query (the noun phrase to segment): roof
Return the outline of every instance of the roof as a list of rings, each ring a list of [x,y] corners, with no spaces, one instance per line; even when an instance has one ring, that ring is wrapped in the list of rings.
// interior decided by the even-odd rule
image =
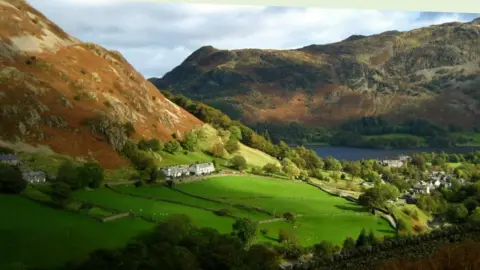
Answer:
[[[0,160],[8,161],[17,160],[18,160],[18,157],[16,155],[12,154],[8,154],[6,155],[0,155]]]
[[[45,172],[41,171],[30,171],[28,172],[24,172],[23,175],[28,176],[44,176],[46,175]]]

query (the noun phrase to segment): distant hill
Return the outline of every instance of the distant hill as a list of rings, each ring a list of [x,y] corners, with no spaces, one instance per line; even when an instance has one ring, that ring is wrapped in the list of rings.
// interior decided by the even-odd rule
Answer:
[[[180,64],[161,78],[150,78],[151,82],[160,89],[169,89],[174,93],[184,95],[192,99],[204,102],[227,113],[232,118],[251,125],[259,123],[282,123],[297,122],[306,127],[333,127],[342,122],[366,116],[380,116],[394,123],[414,119],[427,120],[432,123],[446,127],[451,124],[464,128],[471,128],[480,124],[480,19],[467,23],[455,22],[421,28],[406,32],[390,31],[370,36],[354,35],[340,42],[324,45],[312,45],[293,50],[262,50],[258,49],[222,50],[209,46],[203,47],[194,52]]]
[[[128,162],[118,153],[129,135],[137,139],[143,136],[149,138],[153,137],[163,140],[170,140],[173,133],[184,133],[202,125],[202,122],[183,109],[168,100],[127,62],[119,52],[108,50],[96,44],[82,42],[69,35],[24,1],[20,0],[0,0],[0,100],[0,139],[48,146],[56,152],[77,157],[89,157],[98,161],[106,168],[116,168]],[[132,133],[132,125],[137,132]]]

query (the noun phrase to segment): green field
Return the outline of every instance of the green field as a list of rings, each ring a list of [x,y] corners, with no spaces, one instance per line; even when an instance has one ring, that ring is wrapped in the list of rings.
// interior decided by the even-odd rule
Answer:
[[[156,201],[149,199],[141,198],[115,193],[115,192],[105,188],[101,188],[93,191],[80,191],[75,194],[75,198],[81,200],[91,202],[106,207],[115,209],[124,212],[133,212],[137,215],[143,217],[152,218],[159,221],[167,219],[171,215],[185,214],[191,218],[193,223],[194,224],[200,227],[213,227],[223,233],[229,232],[234,221],[232,218],[222,217],[218,216],[211,212],[204,210],[176,204]]]
[[[302,244],[309,245],[317,243],[321,240],[327,240],[336,243],[340,243],[348,236],[356,237],[363,228],[374,230],[377,235],[391,235],[394,231],[385,220],[375,217],[363,208],[344,199],[330,195],[316,188],[303,183],[288,181],[274,180],[258,177],[232,177],[213,178],[209,180],[179,185],[175,187],[189,193],[201,196],[258,207],[277,213],[282,213],[290,211],[304,216],[298,218],[296,224],[292,225],[282,221],[268,224],[261,224],[259,228],[269,228],[269,239],[259,235],[257,241],[268,241],[272,238],[277,238],[279,228],[287,227],[296,232]]]
[[[192,197],[175,191],[169,188],[164,187],[160,186],[152,187],[142,187],[138,188],[127,186],[120,186],[115,188],[117,190],[130,193],[162,199],[167,199],[182,203],[206,208],[216,210],[224,209],[228,209],[231,214],[238,217],[247,217],[251,219],[256,221],[263,220],[272,218],[266,214],[259,213],[254,211],[249,211],[233,207],[227,204],[221,204],[213,202]]]
[[[1,220],[0,225],[0,236],[2,240],[0,254],[0,269],[12,269],[21,265],[48,267],[58,266],[68,261],[85,259],[89,252],[99,248],[114,248],[122,246],[130,239],[142,232],[150,230],[155,224],[137,219],[125,218],[103,223],[88,217],[84,214],[100,217],[108,216],[116,212],[134,212],[137,216],[149,218],[159,221],[164,220],[173,215],[182,214],[189,216],[194,224],[200,227],[212,227],[223,233],[229,233],[235,218],[217,215],[211,211],[226,209],[232,214],[239,217],[248,217],[256,221],[264,221],[274,218],[266,213],[234,207],[233,204],[252,206],[270,211],[280,215],[288,211],[298,214],[295,224],[279,221],[259,224],[259,229],[268,229],[267,235],[257,233],[255,242],[276,242],[279,230],[285,228],[294,231],[302,245],[309,246],[326,240],[339,244],[348,236],[356,237],[362,229],[372,230],[379,236],[395,233],[385,220],[374,216],[360,206],[338,197],[332,196],[316,188],[303,183],[250,176],[214,177],[208,180],[176,185],[175,189],[202,197],[197,198],[160,186],[146,186],[138,188],[131,186],[115,186],[116,192],[107,188],[74,192],[74,199],[94,203],[96,206],[82,214],[52,208],[19,196],[0,195],[0,203],[7,206],[0,209]],[[48,202],[49,198],[39,189],[29,188],[23,193],[37,200]],[[201,198],[211,198],[220,202],[213,202]],[[157,199],[166,199],[174,202],[164,202]],[[125,193],[143,196],[137,197]]]
[[[61,210],[57,210],[29,200],[19,196],[0,195],[0,217],[0,269],[4,270],[15,269],[23,269],[19,266],[40,267],[57,267],[71,260],[82,260],[87,258],[88,254],[98,248],[116,248],[125,245],[129,239],[152,228],[152,224],[140,220],[124,219],[106,223],[102,223],[81,215]]]

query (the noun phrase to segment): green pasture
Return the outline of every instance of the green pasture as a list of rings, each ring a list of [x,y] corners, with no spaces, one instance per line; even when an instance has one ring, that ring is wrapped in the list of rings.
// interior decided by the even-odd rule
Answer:
[[[33,267],[50,268],[57,267],[71,260],[77,261],[86,259],[89,253],[99,248],[113,249],[125,245],[130,239],[143,232],[150,230],[154,225],[141,220],[121,219],[112,222],[102,223],[82,215],[52,208],[19,196],[0,195],[0,217],[0,237],[1,241],[0,248],[0,270],[25,269],[21,267]]]
[[[258,177],[249,177],[233,176],[231,177],[217,177],[204,181],[178,185],[176,188],[195,195],[254,206],[280,214],[287,212],[292,212],[303,216],[297,218],[296,224],[289,224],[283,221],[265,224],[261,224],[260,228],[264,227],[269,229],[268,237],[258,235],[258,241],[265,241],[275,239],[278,235],[279,228],[288,227],[295,231],[303,245],[309,245],[317,243],[321,240],[328,240],[339,244],[348,236],[356,237],[363,228],[368,230],[372,229],[378,236],[391,235],[395,232],[385,220],[370,214],[365,208],[341,198],[330,195],[316,188],[303,183],[288,181],[274,180]]]

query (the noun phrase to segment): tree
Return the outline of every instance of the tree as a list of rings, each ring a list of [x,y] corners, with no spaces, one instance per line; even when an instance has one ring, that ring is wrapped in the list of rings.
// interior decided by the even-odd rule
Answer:
[[[229,139],[225,145],[225,148],[230,154],[235,152],[239,150],[240,146],[238,141],[233,139]]]
[[[195,151],[198,145],[198,140],[197,136],[195,132],[188,132],[182,142],[182,147],[187,150],[192,152]]]
[[[293,231],[282,228],[279,231],[279,241],[280,243],[284,243],[292,245],[296,245],[298,241],[298,239],[294,232]]]
[[[104,169],[97,163],[92,162],[88,162],[79,167],[78,168],[78,177],[83,181],[84,185],[87,185],[92,188],[99,188],[101,185],[104,179]]]
[[[466,207],[462,204],[453,204],[449,206],[447,212],[447,217],[453,222],[460,222],[464,221],[467,217],[468,215],[468,211]]]
[[[361,166],[360,162],[350,162],[345,166],[344,171],[354,176],[360,176],[361,174]]]
[[[372,183],[374,183],[380,180],[381,179],[379,174],[377,172],[367,169],[365,170],[364,170],[362,174],[362,178],[366,181]]]
[[[287,174],[287,176],[291,179],[292,179],[300,175],[300,170],[290,159],[286,158],[284,158],[281,163],[282,163],[282,171]]]
[[[365,206],[372,208],[376,207],[380,208],[384,206],[385,202],[396,199],[399,195],[399,191],[395,186],[388,184],[381,184],[366,190],[359,198],[359,203]]]
[[[64,207],[71,201],[72,195],[72,190],[70,186],[67,183],[63,182],[54,182],[52,185],[51,197],[54,202],[58,205],[62,207]]]
[[[343,247],[342,252],[349,251],[355,248],[356,244],[355,240],[351,237],[347,237],[344,241],[343,243]]]
[[[480,226],[480,208],[477,208],[468,218],[468,222],[471,224],[478,226]]]
[[[332,157],[328,157],[324,159],[324,166],[326,170],[337,171],[338,171],[342,170],[342,166],[340,162]]]
[[[367,243],[370,245],[377,244],[378,242],[377,237],[376,239],[374,232],[373,234],[373,230],[370,230],[369,234],[367,236]]]
[[[270,163],[269,163],[265,165],[264,166],[262,170],[267,174],[270,175],[275,174],[279,172],[280,172],[280,168],[274,164]]]
[[[224,151],[225,151],[224,147],[222,143],[217,143],[212,146],[212,150],[211,151],[213,156],[218,157],[223,157],[224,155]]]
[[[407,231],[408,229],[408,225],[405,220],[401,219],[399,219],[397,223],[397,229],[400,231]]]
[[[315,257],[322,258],[329,258],[335,251],[335,247],[331,242],[327,241],[323,240],[325,241],[321,241],[319,244],[315,244],[313,247],[313,253]]]
[[[398,190],[403,192],[403,191],[407,190],[410,186],[405,180],[405,179],[397,175],[395,175],[392,180],[391,182],[394,186],[398,188]]]
[[[233,167],[238,170],[242,170],[246,168],[247,163],[245,158],[242,156],[236,155],[238,156],[235,156],[230,160]]]
[[[246,259],[247,269],[258,270],[274,270],[278,269],[278,255],[275,249],[268,247],[264,245],[256,244],[251,246],[247,252]]]
[[[294,214],[290,212],[287,212],[283,214],[283,218],[288,222],[292,224],[295,223],[295,216]]]
[[[469,213],[473,213],[477,207],[478,205],[478,201],[473,198],[468,198],[463,201],[463,204],[468,211]]]
[[[355,245],[356,247],[360,247],[368,245],[368,243],[367,234],[365,229],[362,229],[362,230],[357,239]]]
[[[4,164],[0,164],[0,193],[16,194],[21,193],[27,186],[27,182],[23,178],[21,172],[17,168]]]
[[[413,154],[412,157],[411,164],[415,166],[421,170],[425,170],[426,163],[425,158],[421,155],[417,154]]]
[[[230,139],[235,139],[233,140],[241,141],[242,139],[242,134],[241,129],[237,126],[230,126],[228,130],[229,130],[231,135],[230,134]]]
[[[162,151],[163,147],[162,143],[158,140],[154,138],[153,138],[149,140],[141,139],[138,144],[138,148],[142,150],[150,150],[156,152]]]
[[[66,183],[72,190],[77,190],[82,188],[86,186],[86,185],[82,178],[79,176],[78,171],[76,166],[72,161],[68,160],[61,164],[61,165],[58,170],[56,179],[57,181]]]
[[[164,148],[165,151],[171,154],[173,154],[181,150],[181,145],[177,142],[179,141],[174,140],[173,141],[169,141],[165,143]]]
[[[257,224],[249,219],[247,218],[240,218],[242,219],[237,219],[233,225],[232,226],[232,235],[233,235],[239,238],[242,243],[247,246],[248,246],[255,235],[257,230]]]
[[[132,135],[135,134],[136,131],[132,123],[130,122],[128,122],[124,124],[123,127],[127,136],[128,137],[134,136]]]

